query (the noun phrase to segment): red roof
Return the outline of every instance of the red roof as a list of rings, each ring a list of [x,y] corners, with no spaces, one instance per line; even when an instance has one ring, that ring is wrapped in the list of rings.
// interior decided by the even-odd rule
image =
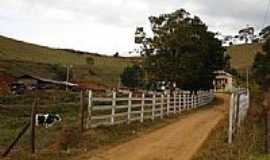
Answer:
[[[15,77],[2,73],[0,73],[0,84],[11,84],[15,79]]]

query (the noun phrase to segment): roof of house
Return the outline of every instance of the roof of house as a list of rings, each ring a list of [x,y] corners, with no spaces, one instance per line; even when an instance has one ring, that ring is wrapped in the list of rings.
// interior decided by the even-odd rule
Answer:
[[[104,91],[108,89],[109,89],[109,87],[103,84],[98,83],[93,81],[75,81],[74,83],[78,84],[78,88],[85,90],[89,90],[100,91]]]
[[[215,76],[222,76],[220,75],[228,77],[232,77],[232,75],[231,74],[226,72],[223,70],[220,70],[216,71],[213,73],[217,75]]]
[[[30,78],[38,80],[44,82],[51,83],[59,85],[72,86],[70,87],[74,86],[78,86],[78,84],[73,83],[65,81],[61,81],[49,79],[33,75],[31,75],[25,74],[25,75],[18,77],[17,78],[17,79],[22,78]]]

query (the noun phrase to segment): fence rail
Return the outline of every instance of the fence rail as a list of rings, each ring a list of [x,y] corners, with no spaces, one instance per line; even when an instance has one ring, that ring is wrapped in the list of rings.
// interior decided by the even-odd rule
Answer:
[[[134,121],[138,121],[143,122],[148,119],[154,120],[158,118],[162,119],[165,115],[168,116],[172,114],[176,114],[188,110],[194,109],[205,105],[209,103],[213,100],[214,96],[213,91],[199,91],[196,93],[186,92],[174,92],[171,94],[164,95],[160,93],[150,93],[133,94],[131,91],[127,94],[117,94],[116,92],[112,92],[111,96],[103,97],[94,96],[93,92],[89,90],[88,99],[88,107],[87,128],[92,128],[97,127],[103,125],[112,125],[124,123],[129,123]]]

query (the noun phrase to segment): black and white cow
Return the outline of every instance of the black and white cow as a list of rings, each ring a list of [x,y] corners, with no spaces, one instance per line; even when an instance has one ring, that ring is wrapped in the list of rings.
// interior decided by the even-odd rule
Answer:
[[[60,116],[58,115],[60,114],[52,114],[48,113],[44,114],[42,113],[38,113],[40,114],[36,114],[36,126],[42,126],[46,128],[53,126],[56,122],[60,122],[62,120]]]

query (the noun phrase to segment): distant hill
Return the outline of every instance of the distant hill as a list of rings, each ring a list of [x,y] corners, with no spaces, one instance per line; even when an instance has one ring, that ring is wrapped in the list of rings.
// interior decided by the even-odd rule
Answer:
[[[55,49],[47,47],[37,45],[16,40],[2,36],[0,36],[0,72],[7,73],[16,76],[24,74],[32,74],[44,77],[49,78],[55,79],[56,75],[54,69],[56,64],[63,68],[68,65],[72,65],[73,79],[77,81],[94,81],[111,86],[116,86],[119,80],[119,76],[122,72],[125,67],[132,64],[141,62],[139,58],[131,58],[115,57],[99,55],[99,54],[73,50],[69,49]],[[86,60],[90,57],[95,61],[93,65],[88,64]]]
[[[227,52],[231,57],[231,63],[232,67],[238,70],[239,71],[243,71],[247,69],[245,68],[250,68],[252,65],[254,61],[255,57],[258,52],[262,52],[262,44],[256,43],[252,43],[254,44],[248,44],[231,46],[227,48]]]
[[[75,81],[93,81],[110,86],[116,86],[119,81],[119,77],[125,67],[137,63],[141,63],[141,59],[137,57],[133,58],[116,57],[99,55],[95,53],[91,53],[69,49],[55,49],[24,42],[1,36],[0,37],[0,72],[2,72],[17,76],[25,74],[31,74],[47,78],[55,79],[57,76],[54,70],[56,64],[64,69],[66,65],[72,65],[73,79]],[[257,43],[250,44],[231,46],[227,48],[227,52],[231,57],[231,61],[232,67],[240,71],[244,71],[248,67],[252,66],[256,53],[262,50],[262,45]],[[87,58],[92,57],[94,60],[94,65],[87,64]]]

